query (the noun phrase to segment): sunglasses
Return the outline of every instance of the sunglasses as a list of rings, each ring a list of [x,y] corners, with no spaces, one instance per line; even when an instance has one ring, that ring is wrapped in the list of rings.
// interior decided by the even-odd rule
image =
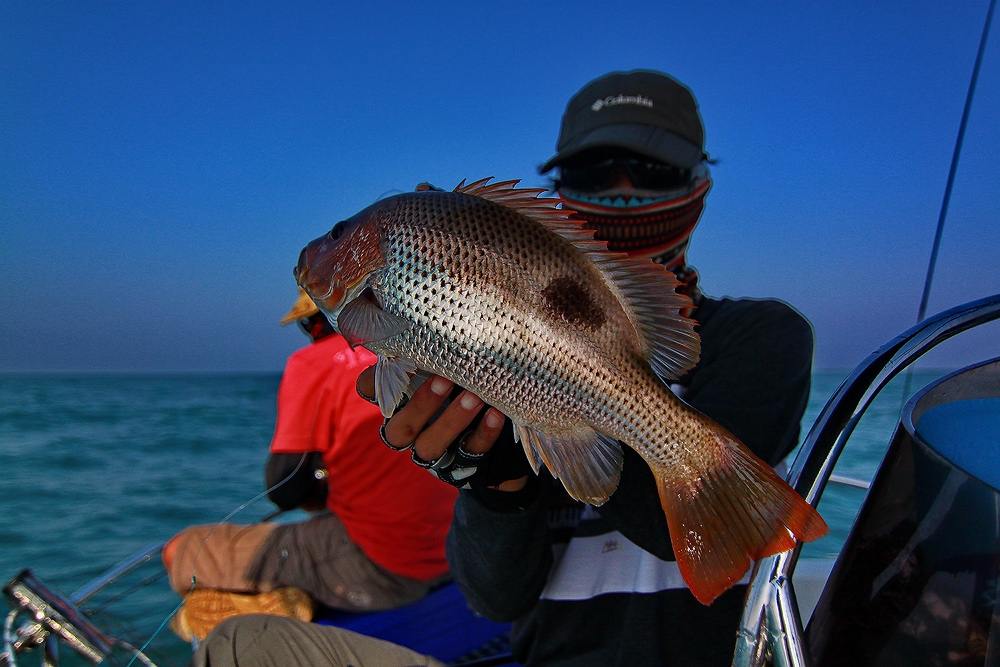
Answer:
[[[564,187],[583,192],[598,192],[612,188],[619,180],[621,175],[626,175],[634,188],[645,190],[669,191],[686,185],[691,181],[692,171],[660,162],[631,158],[623,158],[619,157],[588,164],[566,165],[560,167],[560,176],[557,182],[558,187]]]

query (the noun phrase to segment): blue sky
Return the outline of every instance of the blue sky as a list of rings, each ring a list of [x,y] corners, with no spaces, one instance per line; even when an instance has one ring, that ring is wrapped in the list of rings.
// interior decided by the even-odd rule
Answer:
[[[914,320],[948,167],[987,2],[666,3],[388,3],[22,2],[0,4],[0,371],[58,370],[177,371],[277,370],[303,337],[276,324],[295,296],[290,270],[303,244],[388,191],[407,190],[423,179],[444,185],[489,175],[541,183],[535,167],[551,155],[565,101],[586,81],[609,70],[643,67],[668,71],[692,87],[702,107],[708,150],[720,159],[706,210],[688,253],[710,294],[783,298],[815,323],[818,367],[849,367]],[[982,70],[931,298],[930,312],[1000,291],[1000,203],[1000,38],[995,25]],[[949,366],[996,352],[1000,329],[994,328],[943,349],[927,363]]]

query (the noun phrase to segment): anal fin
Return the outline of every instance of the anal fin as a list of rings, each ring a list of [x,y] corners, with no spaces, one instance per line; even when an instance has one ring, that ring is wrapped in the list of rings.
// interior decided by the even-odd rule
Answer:
[[[546,434],[536,429],[521,425],[515,425],[515,432],[533,469],[537,473],[542,462],[554,477],[559,479],[570,496],[582,502],[597,506],[603,505],[617,488],[620,480],[623,458],[621,446],[616,440],[600,434],[589,427],[583,426],[575,431],[556,434]]]
[[[537,449],[536,441],[537,437],[534,431],[518,424],[514,424],[514,437],[515,441],[520,443],[527,459],[534,473],[537,475],[541,468],[541,461]]]

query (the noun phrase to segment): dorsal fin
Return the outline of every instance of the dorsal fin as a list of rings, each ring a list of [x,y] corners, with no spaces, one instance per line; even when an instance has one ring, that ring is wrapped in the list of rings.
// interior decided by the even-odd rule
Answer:
[[[697,322],[681,313],[692,306],[691,298],[675,290],[680,284],[673,272],[646,258],[633,258],[621,253],[591,251],[589,255],[607,279],[611,287],[619,293],[624,309],[644,342],[647,361],[659,378],[668,384],[681,377],[696,365],[700,356],[700,337],[695,330]]]
[[[557,232],[557,227],[569,222],[572,213],[567,209],[560,208],[561,201],[558,197],[542,198],[538,196],[547,190],[544,188],[515,188],[520,181],[518,179],[488,183],[494,177],[488,177],[468,184],[463,181],[456,186],[454,192],[479,197],[515,210],[525,216],[543,223]],[[574,220],[570,225],[573,229],[579,227],[580,223]]]
[[[493,176],[466,184],[464,180],[455,187],[454,192],[476,196],[507,207],[543,224],[549,229],[569,241],[592,260],[609,286],[619,298],[643,345],[643,351],[652,369],[666,383],[678,378],[696,365],[700,354],[700,339],[695,330],[696,322],[680,313],[692,306],[690,298],[676,291],[679,282],[673,272],[645,258],[633,258],[624,253],[608,251],[607,242],[594,239],[594,230],[586,228],[584,221],[563,205],[559,197],[546,198],[538,197],[547,190],[540,188],[516,188],[519,179],[489,183]]]

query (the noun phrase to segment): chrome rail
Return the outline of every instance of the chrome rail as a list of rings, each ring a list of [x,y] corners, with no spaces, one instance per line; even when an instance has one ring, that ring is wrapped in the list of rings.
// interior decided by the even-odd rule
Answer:
[[[790,484],[813,506],[817,506],[847,441],[871,403],[890,380],[924,354],[946,340],[964,331],[1000,318],[1000,293],[961,305],[928,318],[888,342],[862,362],[840,386],[825,406],[800,448],[787,477]],[[803,630],[795,599],[791,578],[802,547],[800,543],[794,550],[759,560],[753,570],[738,634],[732,667],[761,667],[765,665],[784,667],[807,667],[803,649]]]
[[[870,482],[847,476],[832,474],[829,480],[829,482],[866,490],[870,487]]]

